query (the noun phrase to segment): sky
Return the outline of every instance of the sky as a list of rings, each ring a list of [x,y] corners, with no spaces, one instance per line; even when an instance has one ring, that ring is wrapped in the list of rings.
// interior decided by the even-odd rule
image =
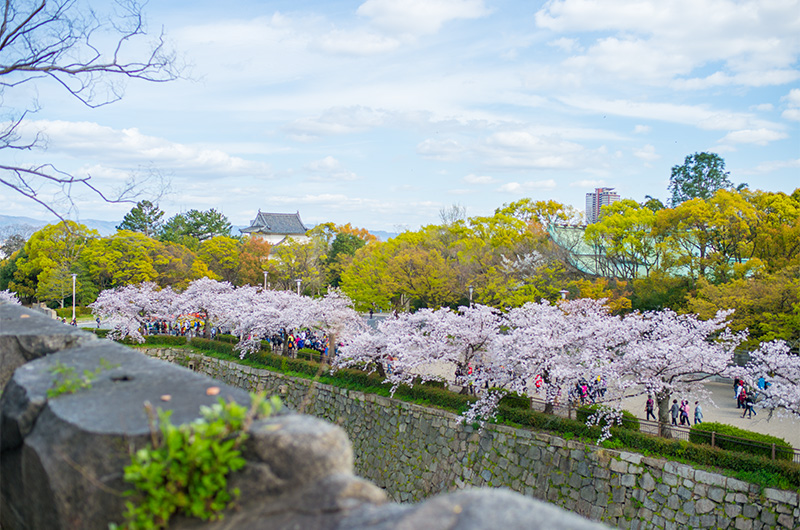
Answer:
[[[731,182],[767,191],[791,193],[800,183],[800,0],[553,0],[545,2],[501,0],[370,0],[362,1],[152,0],[146,10],[150,31],[162,29],[186,67],[184,78],[168,83],[127,82],[121,102],[89,110],[54,84],[43,81],[34,86],[40,110],[27,116],[23,131],[41,131],[47,140],[47,150],[6,154],[18,163],[48,163],[79,176],[90,175],[98,189],[115,189],[130,176],[158,175],[170,184],[158,202],[167,217],[193,209],[222,211],[235,226],[247,226],[258,212],[298,212],[307,225],[330,222],[393,232],[441,223],[440,212],[458,204],[470,216],[492,215],[495,209],[519,199],[554,200],[583,210],[586,193],[597,187],[613,187],[621,197],[643,201],[647,195],[667,201],[670,169],[695,152],[715,152],[725,159]],[[76,190],[74,218],[120,221],[132,204],[109,204]],[[0,188],[0,214],[50,219],[51,215],[25,198]],[[25,84],[27,93],[5,91],[3,105],[21,104],[34,88]]]

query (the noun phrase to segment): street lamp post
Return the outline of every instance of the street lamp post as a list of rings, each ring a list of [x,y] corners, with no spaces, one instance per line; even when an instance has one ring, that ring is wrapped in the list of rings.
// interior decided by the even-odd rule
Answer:
[[[264,290],[268,289],[267,288],[268,271],[264,270],[263,272],[264,278]]]
[[[76,278],[77,274],[71,274],[72,278],[72,319],[71,323],[76,321],[76,317],[75,301],[76,295]]]
[[[300,289],[302,280],[299,278],[295,280],[297,287],[297,294],[299,297],[300,293]]]
[[[469,293],[469,307],[471,308],[473,304],[473,287],[471,286],[468,287]]]

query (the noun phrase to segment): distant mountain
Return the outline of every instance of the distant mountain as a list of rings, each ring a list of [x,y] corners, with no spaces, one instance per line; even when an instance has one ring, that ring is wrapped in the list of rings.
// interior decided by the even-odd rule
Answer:
[[[377,237],[380,241],[385,242],[392,238],[397,236],[397,233],[382,231],[377,231],[369,230],[369,232]]]
[[[21,232],[27,232],[31,227],[37,230],[49,224],[55,224],[57,220],[47,221],[20,216],[9,216],[0,214],[0,234],[4,234],[11,230],[19,227]],[[119,221],[115,222],[90,219],[84,219],[79,222],[91,229],[97,230],[102,236],[106,236],[114,234]]]
[[[55,223],[57,221],[44,221],[27,217],[17,216],[9,216],[0,214],[0,241],[15,233],[19,233],[23,235],[27,238],[34,232],[47,225]],[[106,221],[90,219],[83,219],[78,222],[92,229],[96,229],[102,236],[108,236],[116,233],[116,227],[122,221]],[[368,231],[374,235],[381,241],[386,241],[398,235],[399,234],[383,231]],[[240,228],[245,228],[250,225],[243,226],[233,226],[231,233],[236,236],[240,235]]]

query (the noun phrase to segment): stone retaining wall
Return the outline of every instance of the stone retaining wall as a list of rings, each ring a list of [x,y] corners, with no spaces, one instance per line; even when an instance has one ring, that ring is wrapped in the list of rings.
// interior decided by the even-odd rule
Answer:
[[[342,425],[353,443],[357,473],[381,486],[397,501],[416,501],[438,493],[473,486],[503,486],[621,528],[725,528],[748,529],[800,527],[800,498],[797,492],[759,487],[736,479],[673,462],[622,451],[609,450],[537,432],[493,424],[480,433],[451,413],[378,396],[317,383],[173,349],[150,349],[150,355],[183,365],[240,388],[281,394],[285,402],[300,411]]]

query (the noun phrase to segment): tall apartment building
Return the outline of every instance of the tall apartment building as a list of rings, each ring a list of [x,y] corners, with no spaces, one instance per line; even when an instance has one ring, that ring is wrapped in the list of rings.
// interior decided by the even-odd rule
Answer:
[[[594,192],[586,194],[586,210],[585,208],[586,223],[591,224],[597,222],[601,207],[609,205],[620,200],[619,194],[613,192],[614,188],[596,188]]]

